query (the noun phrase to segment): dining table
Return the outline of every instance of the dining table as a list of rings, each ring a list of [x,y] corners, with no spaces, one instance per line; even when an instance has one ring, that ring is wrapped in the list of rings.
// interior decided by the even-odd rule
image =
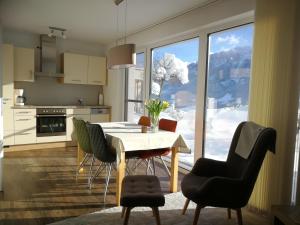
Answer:
[[[183,137],[180,133],[167,131],[163,130],[159,130],[156,132],[152,132],[150,128],[146,133],[143,133],[140,125],[134,123],[126,122],[107,122],[103,123],[98,123],[102,128],[106,137],[108,144],[115,149],[116,153],[116,203],[119,207],[120,203],[120,198],[122,185],[122,181],[125,175],[126,167],[126,162],[125,158],[126,152],[135,151],[149,151],[157,149],[167,148],[171,148],[171,165],[170,188],[170,192],[177,192],[178,184],[178,161],[179,153],[185,153],[189,154],[191,151]]]

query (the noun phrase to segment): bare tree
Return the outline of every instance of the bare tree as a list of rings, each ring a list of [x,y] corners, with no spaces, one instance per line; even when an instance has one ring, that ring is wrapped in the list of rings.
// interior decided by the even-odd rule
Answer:
[[[153,81],[151,91],[152,89],[152,94],[156,95],[160,97],[162,90],[163,85],[165,81],[174,80],[178,80],[180,83],[185,84],[189,82],[188,75],[188,70],[187,63],[179,59],[173,54],[166,53],[160,60],[156,60],[154,61],[152,77]]]

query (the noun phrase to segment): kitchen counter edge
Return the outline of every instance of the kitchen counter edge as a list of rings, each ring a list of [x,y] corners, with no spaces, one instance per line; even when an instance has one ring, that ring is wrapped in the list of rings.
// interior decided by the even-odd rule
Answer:
[[[13,106],[10,108],[15,109],[28,109],[45,108],[60,108],[73,109],[77,109],[94,108],[103,108],[107,109],[108,107],[110,110],[111,106],[103,105],[97,105],[81,106],[60,106],[62,105],[58,106],[42,106],[38,105],[40,106],[34,105],[26,105],[22,106]]]

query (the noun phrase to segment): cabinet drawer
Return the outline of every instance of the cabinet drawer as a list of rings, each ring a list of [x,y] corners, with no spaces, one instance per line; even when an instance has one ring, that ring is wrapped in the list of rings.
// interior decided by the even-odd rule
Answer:
[[[15,130],[33,130],[35,131],[36,129],[36,120],[34,116],[16,116],[15,119]]]
[[[32,115],[36,115],[36,109],[14,109],[14,112],[15,116],[19,116]]]
[[[35,129],[34,131],[20,130],[22,131],[15,131],[15,143],[16,145],[23,144],[29,144],[36,143],[36,133]]]
[[[90,108],[80,108],[76,109],[67,109],[67,114],[70,115],[85,115],[90,114],[91,111]]]

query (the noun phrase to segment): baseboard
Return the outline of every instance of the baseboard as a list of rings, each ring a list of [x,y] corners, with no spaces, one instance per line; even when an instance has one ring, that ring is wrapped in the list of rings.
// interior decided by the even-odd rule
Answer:
[[[74,147],[77,146],[76,142],[55,142],[51,143],[42,143],[34,144],[22,145],[6,146],[2,149],[4,149],[4,152],[24,151],[29,150],[43,149],[56,148],[70,147]]]

